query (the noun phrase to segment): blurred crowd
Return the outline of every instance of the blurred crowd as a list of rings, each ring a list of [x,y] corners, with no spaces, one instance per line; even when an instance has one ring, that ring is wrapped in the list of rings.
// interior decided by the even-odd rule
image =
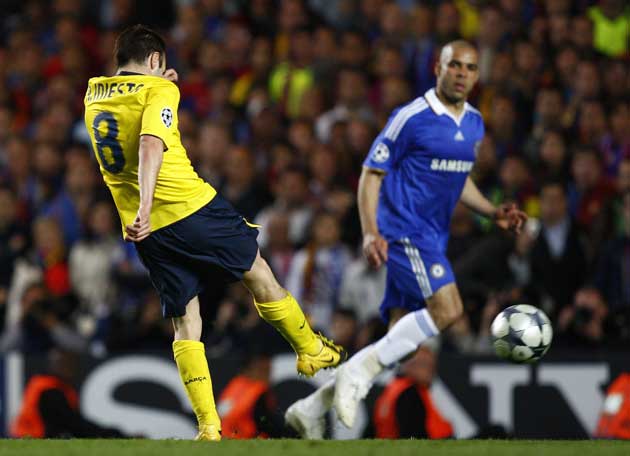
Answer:
[[[554,321],[556,345],[577,350],[611,348],[630,343],[630,7],[625,0],[250,0],[52,0],[2,0],[0,22],[0,351],[40,352],[54,346],[99,355],[123,350],[164,349],[173,340],[170,322],[162,319],[159,301],[132,244],[123,242],[116,210],[98,172],[83,121],[83,97],[88,77],[113,74],[112,48],[117,33],[127,25],[142,22],[163,32],[168,42],[168,65],[179,71],[181,96],[179,126],[185,147],[198,173],[215,187],[248,219],[260,224],[260,247],[281,282],[296,296],[317,327],[354,351],[384,333],[378,314],[386,272],[371,270],[360,255],[361,236],[355,194],[363,158],[393,109],[422,94],[434,84],[433,68],[442,44],[459,37],[472,41],[479,50],[480,81],[470,100],[484,115],[487,133],[479,150],[473,178],[492,202],[516,201],[531,217],[523,233],[516,238],[496,232],[490,223],[458,205],[453,216],[449,251],[467,313],[442,339],[445,350],[486,353],[490,348],[488,333],[491,319],[506,306],[524,301],[543,308]],[[240,285],[209,284],[200,301],[209,323],[204,336],[215,355],[242,351],[258,318],[247,291]]]

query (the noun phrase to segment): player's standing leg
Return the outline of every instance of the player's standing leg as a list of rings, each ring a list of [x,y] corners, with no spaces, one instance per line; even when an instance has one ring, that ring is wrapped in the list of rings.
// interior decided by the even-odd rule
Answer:
[[[173,352],[180,376],[198,422],[199,430],[196,440],[202,440],[217,441],[221,440],[221,426],[214,399],[211,378],[205,352],[204,344],[200,341],[202,329],[202,321],[199,310],[199,302],[197,296],[186,305],[186,315],[172,319],[175,333],[175,339],[173,343]]]
[[[335,389],[335,378],[332,378],[308,396],[293,403],[287,410],[285,414],[285,420],[289,426],[296,430],[301,437],[307,439],[323,439],[325,430],[325,416],[333,406],[333,401]],[[395,307],[390,309],[389,316],[389,328],[391,329],[397,321],[409,312],[409,310]],[[372,344],[365,347],[351,357],[352,362],[359,362],[373,350]]]
[[[367,353],[359,359],[352,358],[337,370],[333,404],[339,418],[348,428],[353,426],[356,415],[356,411],[359,403],[368,393],[374,378],[387,367],[399,361],[414,351],[424,342],[452,324],[463,313],[463,304],[455,283],[451,283],[441,288],[430,297],[426,299],[427,308],[411,312],[400,319],[388,332],[383,338],[368,347]]]
[[[319,369],[337,366],[345,355],[341,347],[335,345],[324,337],[313,332],[300,306],[291,294],[279,285],[266,261],[258,253],[251,269],[243,275],[243,283],[250,291],[259,314],[262,318],[276,328],[289,343],[297,354],[297,369],[299,373],[308,376],[314,375]]]

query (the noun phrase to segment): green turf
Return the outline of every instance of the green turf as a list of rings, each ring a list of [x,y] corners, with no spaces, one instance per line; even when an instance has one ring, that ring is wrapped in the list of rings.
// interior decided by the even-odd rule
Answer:
[[[54,456],[58,455],[71,456],[91,456],[95,455],[134,456],[189,456],[214,454],[232,456],[276,455],[280,456],[299,455],[327,455],[340,454],[344,456],[372,455],[377,456],[402,455],[427,456],[431,455],[484,456],[548,456],[630,455],[630,442],[610,441],[491,441],[487,440],[465,441],[435,441],[413,440],[386,441],[382,440],[336,441],[262,440],[238,441],[225,441],[218,443],[167,440],[158,441],[144,440],[67,440],[63,441],[13,440],[0,440],[0,456]]]

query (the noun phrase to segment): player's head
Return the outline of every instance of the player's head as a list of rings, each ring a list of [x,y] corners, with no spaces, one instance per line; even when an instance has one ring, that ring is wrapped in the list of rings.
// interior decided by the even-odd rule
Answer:
[[[464,101],[473,88],[479,78],[478,63],[478,54],[474,46],[468,42],[463,40],[456,40],[445,45],[442,49],[438,61],[435,66],[435,72],[437,79],[437,87],[439,94],[451,103],[456,103]]]
[[[145,73],[148,74],[161,76],[164,72],[166,68],[166,46],[164,40],[159,34],[145,26],[137,24],[126,29],[117,37],[114,54],[116,61],[117,67],[120,68],[130,65],[138,66],[142,67]]]

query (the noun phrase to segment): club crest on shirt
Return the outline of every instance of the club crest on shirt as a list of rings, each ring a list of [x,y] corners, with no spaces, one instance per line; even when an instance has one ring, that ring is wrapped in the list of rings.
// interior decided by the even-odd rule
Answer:
[[[170,128],[172,124],[173,120],[173,116],[172,111],[170,108],[167,107],[162,109],[161,113],[161,117],[162,121],[167,128]]]
[[[379,143],[374,150],[372,156],[373,160],[377,163],[382,163],[386,162],[389,158],[390,154],[389,149],[386,144],[382,143]]]
[[[445,272],[445,269],[441,264],[437,263],[431,266],[430,271],[431,275],[435,278],[438,279],[444,276]]]

